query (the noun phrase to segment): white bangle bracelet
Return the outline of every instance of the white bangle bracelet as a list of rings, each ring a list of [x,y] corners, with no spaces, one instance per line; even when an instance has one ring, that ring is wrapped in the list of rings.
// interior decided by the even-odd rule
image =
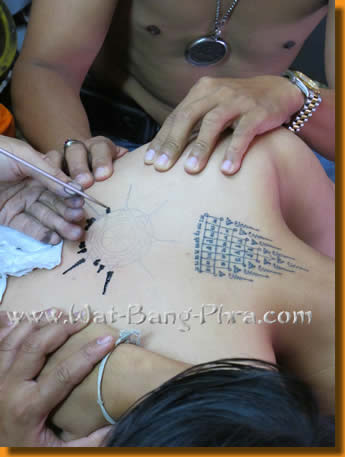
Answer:
[[[98,372],[97,387],[97,402],[101,409],[103,415],[106,420],[113,425],[117,422],[110,416],[106,410],[102,396],[102,383],[105,367],[108,360],[112,352],[110,352],[103,358],[100,364]],[[115,344],[115,350],[118,345],[125,343],[140,345],[140,332],[136,330],[122,330],[118,339]],[[131,339],[134,335],[134,341]]]

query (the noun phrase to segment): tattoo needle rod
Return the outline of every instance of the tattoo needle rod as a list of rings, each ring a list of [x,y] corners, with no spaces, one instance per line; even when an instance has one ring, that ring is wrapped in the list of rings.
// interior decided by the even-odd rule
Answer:
[[[84,192],[74,187],[73,185],[66,183],[45,171],[21,158],[18,157],[14,154],[0,147],[0,153],[10,158],[40,174],[60,185],[64,188],[65,192],[71,195],[77,194],[90,201],[103,207],[104,208],[108,209],[108,206],[104,204],[96,199],[88,195]]]

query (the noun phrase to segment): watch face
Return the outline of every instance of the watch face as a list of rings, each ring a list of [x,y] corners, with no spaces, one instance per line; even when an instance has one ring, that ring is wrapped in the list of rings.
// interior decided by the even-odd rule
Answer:
[[[318,83],[314,81],[310,78],[301,72],[297,71],[295,73],[298,78],[309,88],[316,90],[320,89]]]

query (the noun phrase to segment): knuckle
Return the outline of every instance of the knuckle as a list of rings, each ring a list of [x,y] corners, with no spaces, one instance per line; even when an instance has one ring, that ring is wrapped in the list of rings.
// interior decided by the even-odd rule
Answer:
[[[214,83],[214,78],[213,78],[209,76],[202,76],[199,80],[197,84],[202,87],[207,89],[213,87]]]
[[[185,107],[177,112],[175,118],[177,123],[188,123],[193,120],[193,111],[191,108]]]
[[[2,341],[1,340],[0,347],[0,352],[8,352],[12,351],[16,349],[14,344],[9,343],[6,339]]]
[[[65,363],[56,368],[56,378],[58,382],[62,385],[69,385],[73,382],[70,370]]]
[[[174,138],[170,137],[168,137],[164,143],[162,147],[164,150],[164,151],[174,155],[177,154],[180,148],[180,147],[178,143]]]
[[[35,409],[35,405],[33,401],[28,398],[17,399],[16,396],[12,401],[10,407],[11,415],[12,417],[12,411],[16,422],[23,423],[27,423],[31,422]]]
[[[83,359],[87,364],[89,366],[93,365],[94,356],[90,346],[85,346],[81,351],[81,355]]]
[[[202,121],[203,127],[205,127],[208,129],[212,129],[220,123],[222,119],[220,113],[215,110],[213,111],[212,111],[205,116],[203,122]]]
[[[39,341],[38,341],[36,337],[32,335],[27,338],[22,344],[21,348],[20,348],[22,352],[30,354],[38,353],[43,351],[43,344]]]
[[[194,144],[194,148],[200,153],[202,154],[207,153],[210,147],[209,143],[207,141],[200,139],[198,139]]]
[[[234,89],[235,88],[233,88],[229,86],[221,86],[219,89],[218,94],[222,100],[225,100],[234,97],[236,93]]]

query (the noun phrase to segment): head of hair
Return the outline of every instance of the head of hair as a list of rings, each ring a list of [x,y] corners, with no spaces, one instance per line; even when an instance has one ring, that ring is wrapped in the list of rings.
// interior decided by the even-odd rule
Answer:
[[[276,365],[253,359],[224,359],[213,362],[197,365],[179,374],[142,398],[125,413],[114,427],[107,438],[106,446],[113,447],[269,447],[283,446],[287,447],[334,446],[334,419],[321,416],[315,399],[309,387],[298,379],[284,372]]]

